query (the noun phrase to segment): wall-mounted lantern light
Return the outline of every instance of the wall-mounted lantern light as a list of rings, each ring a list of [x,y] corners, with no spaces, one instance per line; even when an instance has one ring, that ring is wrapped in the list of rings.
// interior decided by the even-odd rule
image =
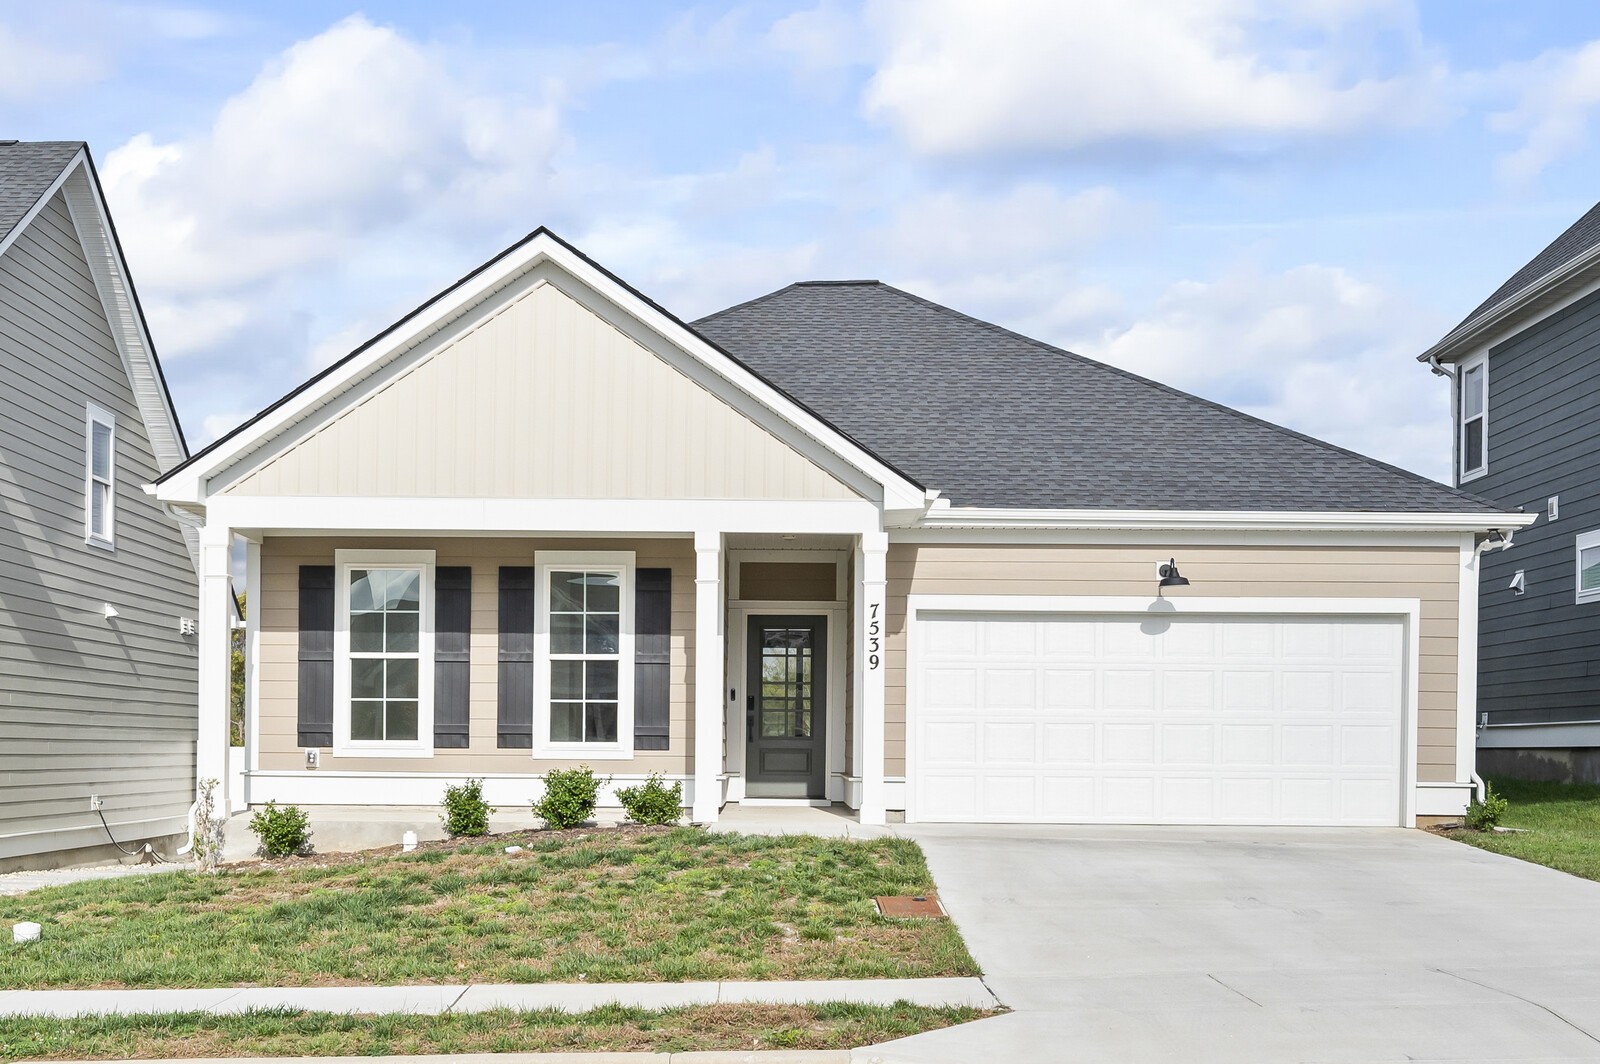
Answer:
[[[1158,598],[1162,597],[1164,590],[1168,588],[1189,586],[1190,581],[1181,575],[1175,563],[1175,558],[1159,566],[1158,571],[1159,580],[1158,585]]]

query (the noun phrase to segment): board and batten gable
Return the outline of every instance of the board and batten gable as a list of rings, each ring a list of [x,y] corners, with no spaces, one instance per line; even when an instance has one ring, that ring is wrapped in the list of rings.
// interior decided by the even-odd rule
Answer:
[[[1600,529],[1600,292],[1580,299],[1488,349],[1488,398],[1487,472],[1465,486],[1511,510],[1545,513],[1549,497],[1559,496],[1559,517],[1551,522],[1547,516],[1516,533],[1512,549],[1483,555],[1480,586],[1479,707],[1494,725],[1600,721],[1600,602],[1576,602],[1576,536]],[[1517,596],[1509,585],[1517,570],[1524,571],[1525,593]]]
[[[860,496],[819,465],[551,281],[543,279],[499,296],[499,303],[439,346],[396,364],[388,379],[333,403],[318,424],[293,436],[279,453],[251,458],[218,478],[223,494],[241,496],[831,500],[853,500]]]
[[[1304,598],[1415,599],[1420,601],[1417,780],[1422,783],[1456,782],[1457,663],[1460,556],[1458,547],[1185,546],[1176,555],[1195,592],[1209,599],[1246,598]],[[907,544],[891,542],[887,560],[885,684],[885,777],[894,780],[906,776],[907,668],[906,616],[908,595],[975,596],[1152,597],[1156,561],[1171,551],[1137,546]]]
[[[99,794],[107,821],[122,840],[182,834],[193,797],[197,691],[194,640],[179,633],[179,618],[195,615],[197,591],[193,564],[179,527],[142,488],[161,472],[67,203],[58,192],[0,256],[0,501],[0,869],[77,849],[106,846],[108,840],[87,798]],[[115,416],[115,504],[114,551],[86,543],[86,412],[89,402]]]

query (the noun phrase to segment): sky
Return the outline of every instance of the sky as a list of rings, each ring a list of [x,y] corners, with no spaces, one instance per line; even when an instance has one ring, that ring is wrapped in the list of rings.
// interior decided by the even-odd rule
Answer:
[[[801,279],[877,278],[975,315],[1439,479],[1449,478],[1448,386],[1413,359],[1600,197],[1594,122],[1600,103],[1600,4],[1474,0],[891,0],[719,3],[584,2],[158,5],[0,0],[0,138],[88,140],[191,447],[205,445],[537,226],[547,225],[686,321]]]

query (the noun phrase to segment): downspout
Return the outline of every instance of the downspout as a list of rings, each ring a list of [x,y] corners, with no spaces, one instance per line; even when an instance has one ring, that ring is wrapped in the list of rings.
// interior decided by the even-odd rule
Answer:
[[[1440,363],[1439,356],[1436,354],[1428,357],[1427,363],[1434,374],[1452,379],[1454,375],[1450,370],[1446,370]]]
[[[1516,529],[1500,530],[1496,529],[1490,531],[1481,542],[1474,547],[1474,569],[1483,554],[1492,549],[1509,550],[1512,545]],[[1468,776],[1473,784],[1477,802],[1482,803],[1486,797],[1486,783],[1477,771],[1475,763]],[[1436,360],[1430,358],[1430,363]]]

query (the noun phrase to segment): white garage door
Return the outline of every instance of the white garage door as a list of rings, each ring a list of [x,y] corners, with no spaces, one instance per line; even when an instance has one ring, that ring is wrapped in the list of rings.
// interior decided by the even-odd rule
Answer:
[[[1401,821],[1404,626],[1395,619],[1033,615],[921,614],[915,626],[908,764],[912,818],[925,821],[1396,825]]]

